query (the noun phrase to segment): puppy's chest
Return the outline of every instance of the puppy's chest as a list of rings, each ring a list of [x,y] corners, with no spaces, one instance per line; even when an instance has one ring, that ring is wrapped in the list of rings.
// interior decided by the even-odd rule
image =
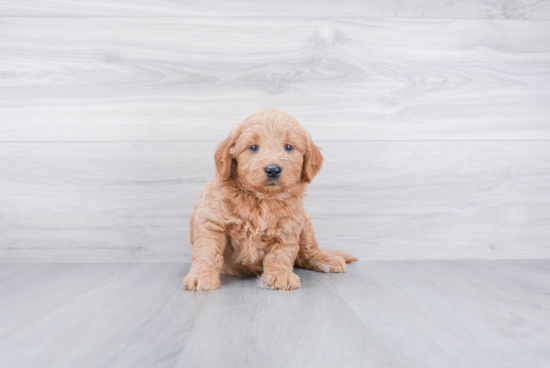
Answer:
[[[265,248],[276,242],[285,243],[298,240],[303,220],[301,213],[292,207],[279,204],[261,203],[260,204],[238,208],[235,211],[227,232],[234,242],[248,247]]]

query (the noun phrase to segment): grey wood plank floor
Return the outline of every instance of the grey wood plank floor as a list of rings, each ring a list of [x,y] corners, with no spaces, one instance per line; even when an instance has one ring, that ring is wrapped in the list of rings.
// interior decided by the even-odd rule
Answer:
[[[257,279],[223,276],[221,290],[204,293],[182,291],[181,281],[188,269],[189,264],[0,264],[0,367],[338,367],[548,367],[550,359],[550,260],[515,260],[507,261],[358,262],[350,265],[346,274],[324,274],[296,269],[302,280],[301,289],[289,292],[264,290],[257,286]]]

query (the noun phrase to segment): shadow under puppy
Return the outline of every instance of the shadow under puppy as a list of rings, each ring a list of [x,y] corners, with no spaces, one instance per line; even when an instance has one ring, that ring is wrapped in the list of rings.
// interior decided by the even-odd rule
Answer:
[[[216,165],[215,177],[203,189],[190,220],[190,240],[193,245],[191,270],[182,282],[187,290],[203,291],[217,289],[220,285],[220,273],[240,276],[261,275],[262,285],[273,289],[291,290],[300,287],[300,279],[293,271],[293,266],[324,272],[346,272],[346,262],[357,261],[355,257],[340,251],[323,250],[318,247],[311,220],[302,202],[308,185],[321,169],[323,158],[319,148],[312,141],[310,134],[290,115],[275,109],[263,109],[250,116],[231,131],[225,140],[220,143],[214,156]]]

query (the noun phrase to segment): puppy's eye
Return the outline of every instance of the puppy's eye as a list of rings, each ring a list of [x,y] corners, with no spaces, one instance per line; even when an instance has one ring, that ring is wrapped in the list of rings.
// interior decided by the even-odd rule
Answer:
[[[249,148],[250,150],[254,152],[258,151],[259,147],[258,146],[254,144],[253,146],[252,144]]]
[[[285,150],[290,152],[291,151],[295,148],[291,145],[290,144],[286,144],[284,148],[285,148]]]

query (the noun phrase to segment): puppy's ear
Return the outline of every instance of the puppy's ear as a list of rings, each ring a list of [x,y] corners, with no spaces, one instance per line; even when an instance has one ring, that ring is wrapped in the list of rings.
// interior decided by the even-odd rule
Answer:
[[[234,145],[235,142],[234,137],[234,133],[232,130],[225,139],[219,144],[217,149],[214,155],[215,163],[217,171],[224,182],[231,177],[231,171],[233,158],[231,157],[230,150]]]
[[[302,176],[302,180],[309,184],[318,173],[321,169],[323,162],[323,157],[320,148],[314,144],[311,138],[308,133],[308,139],[304,156]]]

